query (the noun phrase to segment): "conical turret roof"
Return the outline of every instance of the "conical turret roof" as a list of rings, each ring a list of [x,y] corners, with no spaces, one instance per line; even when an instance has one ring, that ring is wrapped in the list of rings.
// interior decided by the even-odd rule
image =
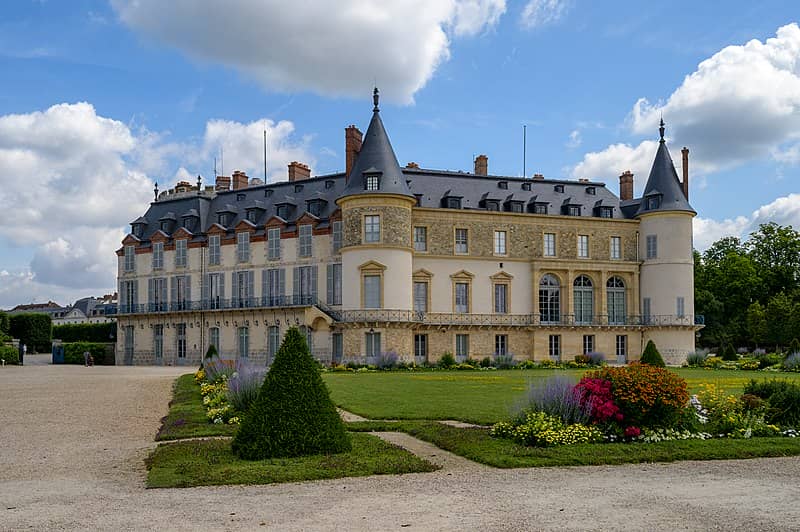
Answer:
[[[374,104],[373,115],[354,165],[349,175],[346,187],[342,196],[346,196],[358,194],[398,194],[413,197],[396,157],[381,119],[378,104],[378,92],[377,87],[374,92]],[[379,185],[377,190],[367,190],[366,184],[367,176],[377,175],[379,179]]]
[[[696,213],[689,203],[685,195],[664,138],[664,124],[662,119],[660,130],[661,136],[658,149],[650,172],[636,216],[652,212],[669,211],[680,211]]]

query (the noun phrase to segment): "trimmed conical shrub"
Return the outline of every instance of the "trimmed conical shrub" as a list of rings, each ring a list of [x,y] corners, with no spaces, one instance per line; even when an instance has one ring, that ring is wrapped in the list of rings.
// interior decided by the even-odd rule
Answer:
[[[218,356],[217,348],[213,345],[215,344],[210,344],[207,351],[205,355],[205,359],[210,359]]]
[[[796,353],[800,353],[800,340],[797,339],[799,338],[793,338],[789,345],[789,348],[788,353],[791,354]]]
[[[721,349],[721,356],[722,360],[727,361],[737,361],[739,357],[736,351],[731,342],[725,342]]]
[[[640,359],[640,363],[658,367],[665,367],[665,363],[663,359],[652,340],[649,340],[642,355]]]
[[[255,460],[268,458],[344,452],[351,450],[351,441],[318,370],[318,366],[310,354],[305,339],[296,328],[290,328],[287,333],[261,388],[257,399],[243,418],[232,444],[233,453],[244,459]]]

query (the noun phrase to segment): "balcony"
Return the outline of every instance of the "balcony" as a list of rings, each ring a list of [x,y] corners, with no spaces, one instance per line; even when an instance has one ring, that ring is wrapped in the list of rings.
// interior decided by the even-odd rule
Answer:
[[[139,314],[189,312],[246,309],[261,309],[303,307],[314,306],[317,302],[314,297],[303,295],[286,296],[262,298],[235,298],[227,299],[219,298],[167,303],[125,304],[118,305],[118,314]]]

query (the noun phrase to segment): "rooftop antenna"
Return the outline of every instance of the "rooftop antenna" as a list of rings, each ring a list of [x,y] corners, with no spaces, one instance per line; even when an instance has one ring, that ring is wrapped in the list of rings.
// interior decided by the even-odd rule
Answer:
[[[268,182],[267,181],[267,139],[266,122],[263,130],[264,142],[263,146],[264,156],[264,183]]]
[[[221,145],[220,150],[220,175],[224,175],[224,149]]]
[[[523,128],[523,178],[527,177],[526,172],[526,127],[527,127],[524,123]]]
[[[214,160],[214,175],[215,179],[219,174],[217,172],[217,159],[215,155]]]

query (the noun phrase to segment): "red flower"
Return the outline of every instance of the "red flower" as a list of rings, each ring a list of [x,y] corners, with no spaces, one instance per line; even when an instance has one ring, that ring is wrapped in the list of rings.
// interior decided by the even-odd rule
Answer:
[[[637,437],[641,434],[641,430],[638,427],[630,426],[624,430],[624,436],[626,437],[633,438]]]

